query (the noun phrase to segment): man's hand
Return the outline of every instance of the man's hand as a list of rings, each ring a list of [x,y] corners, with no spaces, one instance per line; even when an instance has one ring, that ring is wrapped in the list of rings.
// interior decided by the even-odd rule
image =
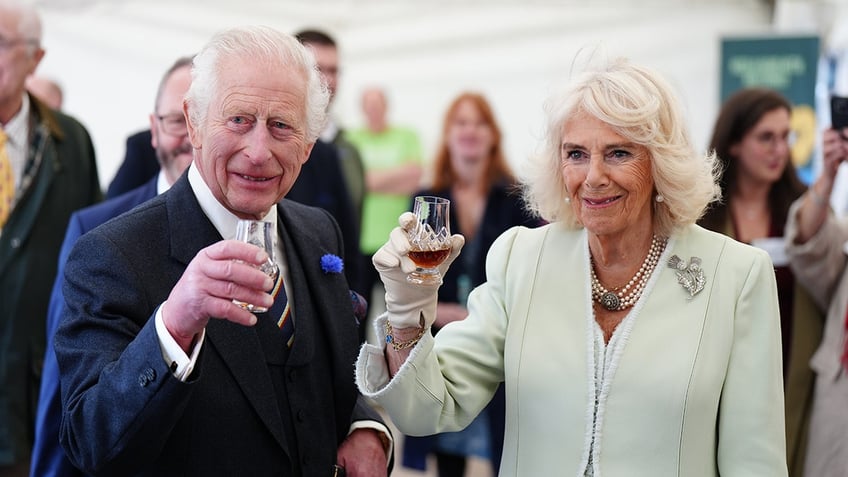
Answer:
[[[377,430],[373,429],[360,428],[353,431],[342,443],[337,452],[337,461],[339,465],[345,468],[346,477],[378,477],[387,476],[387,455]]]
[[[269,260],[265,251],[253,245],[233,240],[223,240],[199,251],[189,264],[182,276],[172,290],[162,309],[163,321],[169,332],[185,351],[189,351],[194,337],[204,329],[210,318],[220,318],[251,327],[256,321],[255,315],[232,303],[233,299],[270,308],[274,300],[268,292],[274,285],[272,279],[255,267]]]

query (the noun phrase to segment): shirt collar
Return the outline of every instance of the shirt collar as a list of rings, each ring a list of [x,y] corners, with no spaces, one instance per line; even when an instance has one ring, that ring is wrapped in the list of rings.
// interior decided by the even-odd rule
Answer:
[[[201,208],[216,229],[224,239],[231,239],[235,237],[236,227],[238,221],[238,217],[224,207],[214,196],[206,183],[201,176],[194,163],[189,166],[188,177],[190,185],[193,190]],[[272,207],[263,219],[265,221],[271,222],[275,231],[277,227],[277,218],[276,207]]]
[[[156,190],[157,194],[161,194],[168,190],[171,186],[167,179],[164,171],[160,169],[159,173],[157,175]]]
[[[28,137],[28,120],[31,106],[28,95],[24,93],[21,109],[4,125],[2,125],[4,131],[10,144],[16,148],[20,148],[27,143]]]

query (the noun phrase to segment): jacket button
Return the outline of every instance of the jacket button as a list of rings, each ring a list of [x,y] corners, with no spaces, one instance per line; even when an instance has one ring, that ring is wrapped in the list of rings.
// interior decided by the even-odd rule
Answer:
[[[147,386],[148,384],[156,379],[156,374],[155,370],[151,368],[146,368],[139,376],[138,381],[140,386],[143,387]]]
[[[297,421],[302,423],[303,422],[305,421],[305,413],[302,409],[297,411],[296,416]]]

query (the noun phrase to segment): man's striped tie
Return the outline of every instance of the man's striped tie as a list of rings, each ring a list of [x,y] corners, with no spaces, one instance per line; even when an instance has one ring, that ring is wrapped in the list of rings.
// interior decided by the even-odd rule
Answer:
[[[271,293],[274,298],[274,303],[268,311],[267,315],[275,320],[281,331],[283,339],[287,346],[290,348],[294,337],[294,325],[283,281],[282,273],[280,273],[274,288]]]

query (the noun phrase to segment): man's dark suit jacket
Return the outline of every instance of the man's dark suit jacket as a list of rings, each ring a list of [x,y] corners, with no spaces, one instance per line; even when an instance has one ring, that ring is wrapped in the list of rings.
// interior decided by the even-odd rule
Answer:
[[[364,293],[360,286],[360,262],[358,258],[360,230],[355,208],[350,198],[342,170],[336,146],[317,140],[308,160],[302,168],[299,176],[286,197],[299,203],[322,208],[327,211],[334,217],[340,228],[343,236],[345,256],[345,273],[351,288],[367,298],[371,295]]]
[[[328,212],[283,200],[276,209],[292,287],[295,334],[290,352],[279,340],[279,332],[270,320],[262,318],[254,328],[215,319],[210,320],[194,371],[185,383],[174,377],[162,357],[153,319],[156,308],[165,300],[193,257],[203,248],[223,239],[200,208],[185,173],[172,189],[81,237],[68,259],[64,292],[68,308],[54,340],[60,371],[64,414],[60,441],[74,463],[90,473],[114,475],[186,475],[316,476],[330,475],[338,446],[348,433],[355,404],[362,403],[352,377],[359,342],[345,275],[323,272],[319,262],[324,254],[342,255],[341,234]],[[358,406],[355,418],[376,419],[376,415],[366,407]]]
[[[109,186],[106,193],[106,200],[116,197],[139,187],[158,174],[160,167],[156,154],[151,142],[152,135],[149,129],[130,135],[126,141],[125,157]]]
[[[157,176],[144,185],[110,200],[74,212],[71,216],[59,256],[56,278],[51,292],[47,317],[47,342],[36,416],[36,432],[32,455],[31,477],[49,476],[68,477],[84,475],[70,463],[60,445],[58,438],[62,412],[59,385],[59,371],[53,345],[53,337],[60,322],[65,303],[62,288],[66,260],[71,250],[80,236],[110,219],[115,217],[152,198],[157,195]]]
[[[15,465],[28,466],[33,438],[34,423],[45,345],[45,320],[47,313],[47,300],[54,280],[57,258],[71,212],[99,201],[101,195],[93,145],[87,131],[76,119],[50,109],[30,94],[29,140],[26,152],[27,170],[24,189],[0,233],[0,467]]]

